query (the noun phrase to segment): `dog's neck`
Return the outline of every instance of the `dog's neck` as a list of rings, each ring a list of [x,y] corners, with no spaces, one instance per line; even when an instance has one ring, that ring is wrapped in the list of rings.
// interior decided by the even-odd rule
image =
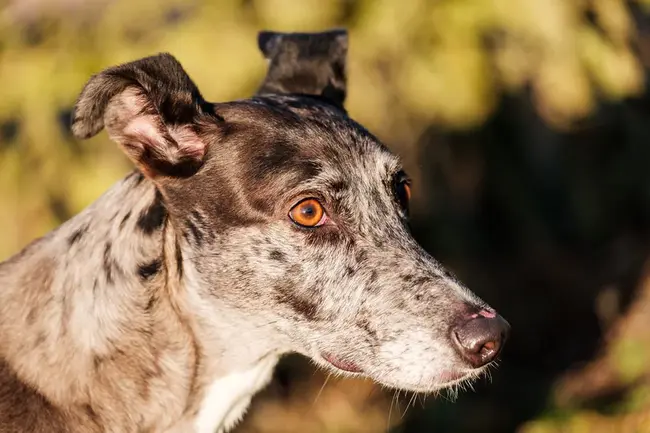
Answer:
[[[167,428],[198,411],[204,388],[219,377],[230,374],[268,355],[274,348],[260,345],[254,352],[240,352],[229,343],[240,329],[236,326],[215,327],[209,317],[218,313],[204,305],[192,285],[199,284],[181,240],[176,235],[155,186],[135,171],[83,212],[0,266],[0,360],[9,365],[19,379],[33,388],[54,405],[88,418],[94,423],[127,427],[136,423],[141,430]],[[225,308],[221,313],[240,323],[236,311]],[[249,337],[253,339],[255,326],[251,325]]]

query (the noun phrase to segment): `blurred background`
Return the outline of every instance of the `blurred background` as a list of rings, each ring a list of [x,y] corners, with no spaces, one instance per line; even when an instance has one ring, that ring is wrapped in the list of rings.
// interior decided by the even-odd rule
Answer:
[[[514,331],[497,371],[453,401],[447,395],[424,397],[384,390],[367,381],[329,378],[302,358],[288,357],[278,369],[274,382],[255,402],[238,433],[293,432],[341,433],[392,432],[517,433],[650,432],[650,95],[647,84],[650,61],[650,1],[596,0],[211,0],[0,0],[0,259],[4,259],[84,208],[132,168],[104,133],[84,143],[72,139],[68,129],[72,104],[88,77],[106,67],[162,51],[173,52],[211,102],[251,96],[266,71],[256,43],[257,30],[314,31],[343,26],[350,30],[348,112],[401,155],[414,181],[413,227],[418,240],[473,290],[510,320]]]

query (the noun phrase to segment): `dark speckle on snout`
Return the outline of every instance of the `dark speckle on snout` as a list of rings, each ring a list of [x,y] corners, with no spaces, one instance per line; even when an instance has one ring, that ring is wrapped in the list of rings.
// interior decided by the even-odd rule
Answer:
[[[367,318],[361,317],[363,318],[358,319],[357,324],[360,328],[366,332],[371,339],[376,340],[377,338],[377,333],[370,324],[370,323]]]
[[[293,290],[291,282],[283,282],[275,286],[276,294],[275,299],[281,304],[289,306],[292,310],[311,321],[318,321],[318,305],[311,300],[298,294]]]
[[[272,260],[282,262],[286,262],[286,255],[282,252],[278,250],[274,250],[270,252],[269,257]]]

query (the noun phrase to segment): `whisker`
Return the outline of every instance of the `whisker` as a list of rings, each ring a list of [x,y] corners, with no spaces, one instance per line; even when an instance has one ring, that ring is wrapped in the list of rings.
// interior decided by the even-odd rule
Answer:
[[[323,384],[320,388],[312,404],[311,409],[313,409],[315,405],[329,381],[331,376],[331,373],[328,372],[328,374],[325,379]]]
[[[386,429],[387,433],[390,429],[391,423],[391,418],[393,405],[395,400],[395,392],[393,392],[393,395],[391,399],[391,403],[389,408],[388,419]]]

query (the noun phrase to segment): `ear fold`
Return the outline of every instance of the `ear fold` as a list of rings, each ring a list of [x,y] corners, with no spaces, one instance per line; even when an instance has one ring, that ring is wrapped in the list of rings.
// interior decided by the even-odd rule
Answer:
[[[177,60],[169,54],[160,54],[133,62],[110,68],[92,77],[82,91],[77,101],[72,118],[72,132],[78,138],[89,138],[105,127],[111,139],[119,143],[128,156],[149,176],[164,175],[191,175],[201,166],[207,145],[200,135],[201,125],[210,115],[208,107],[197,88]]]

